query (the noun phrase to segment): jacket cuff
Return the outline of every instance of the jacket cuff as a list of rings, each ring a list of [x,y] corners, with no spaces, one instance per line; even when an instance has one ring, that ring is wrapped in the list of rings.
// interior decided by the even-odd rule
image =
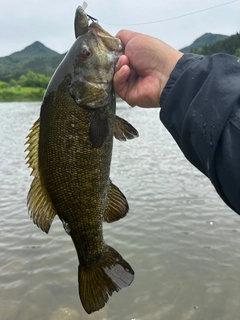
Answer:
[[[181,75],[188,67],[197,62],[200,60],[202,60],[204,56],[195,54],[188,53],[190,54],[185,54],[180,58],[171,74],[169,79],[165,87],[164,88],[160,98],[160,107],[162,107],[168,95],[175,83]]]

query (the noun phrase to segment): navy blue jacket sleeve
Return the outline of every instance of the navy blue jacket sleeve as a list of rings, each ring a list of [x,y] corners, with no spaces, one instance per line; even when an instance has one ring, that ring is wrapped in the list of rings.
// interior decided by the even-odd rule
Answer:
[[[211,180],[218,193],[228,206],[240,215],[240,58],[225,54],[215,54],[211,56],[203,56],[191,54],[185,54],[178,62],[171,75],[162,93],[160,100],[161,111],[160,112],[160,119],[176,141],[186,158],[196,167]]]

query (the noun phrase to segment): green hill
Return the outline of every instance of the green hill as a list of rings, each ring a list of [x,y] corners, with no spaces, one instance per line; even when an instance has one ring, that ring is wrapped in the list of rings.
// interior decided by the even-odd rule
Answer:
[[[53,73],[59,64],[62,60],[65,54],[60,54],[48,48],[41,43],[37,41],[23,49],[22,51],[16,52],[8,56],[0,58],[0,81],[9,81],[12,79],[18,80],[21,75],[25,75],[30,71],[37,73],[40,73],[46,76],[50,77]]]
[[[240,34],[238,33],[236,34],[231,36],[226,39],[207,46],[205,46],[200,49],[195,51],[197,53],[205,55],[210,55],[216,53],[226,53],[238,56],[239,58],[240,56]]]
[[[207,33],[205,33],[205,34],[198,38],[189,46],[188,46],[181,49],[179,50],[184,53],[188,53],[193,52],[202,48],[206,46],[211,45],[219,41],[221,41],[227,39],[229,36],[217,34]]]
[[[22,75],[26,75],[30,72],[33,72],[37,74],[41,74],[47,77],[51,77],[54,72],[62,60],[65,54],[60,54],[48,48],[41,43],[37,41],[22,50],[5,57],[0,57],[0,81],[8,82],[13,79],[18,81]],[[192,52],[206,55],[218,52],[223,52],[235,55],[240,56],[240,34],[238,34],[231,36],[217,34],[207,33],[194,41],[191,45],[180,50],[185,53]]]

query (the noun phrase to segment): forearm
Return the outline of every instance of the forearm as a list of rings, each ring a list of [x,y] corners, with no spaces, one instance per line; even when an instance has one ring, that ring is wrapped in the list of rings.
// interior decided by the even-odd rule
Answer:
[[[161,110],[160,117],[162,121],[174,138],[183,152],[187,159],[209,178],[224,201],[236,212],[240,213],[240,98],[240,64],[236,57],[221,54],[210,57],[205,57],[196,55],[186,54],[179,61],[173,71],[162,93],[160,101]]]

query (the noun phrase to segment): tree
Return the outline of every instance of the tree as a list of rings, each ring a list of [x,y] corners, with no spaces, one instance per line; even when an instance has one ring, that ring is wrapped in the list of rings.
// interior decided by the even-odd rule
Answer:
[[[12,87],[16,87],[18,84],[16,80],[15,79],[11,79],[9,82],[9,86]]]
[[[240,48],[236,49],[236,50],[234,55],[238,57],[240,57]]]
[[[35,87],[46,88],[50,79],[50,78],[45,76],[41,74],[37,74],[31,71],[30,71],[26,74],[21,76],[18,82],[20,86],[25,87]]]
[[[0,81],[0,89],[4,89],[8,87],[8,84],[6,82],[2,81]]]

